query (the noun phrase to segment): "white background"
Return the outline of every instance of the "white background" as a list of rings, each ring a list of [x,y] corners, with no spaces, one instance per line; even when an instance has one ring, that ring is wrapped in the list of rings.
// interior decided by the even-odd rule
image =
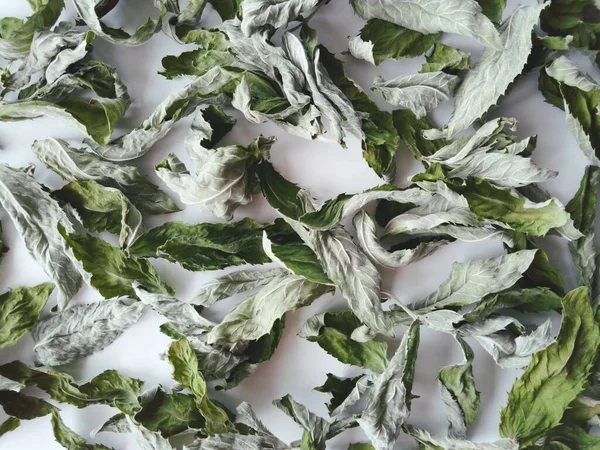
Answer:
[[[362,373],[359,369],[339,363],[314,344],[299,338],[296,334],[306,319],[317,313],[344,307],[343,299],[338,294],[323,296],[311,306],[288,314],[286,332],[274,356],[238,387],[215,397],[232,409],[244,399],[253,406],[262,420],[285,442],[301,438],[301,429],[270,403],[288,393],[317,413],[327,418],[326,395],[311,390],[323,383],[328,372],[345,377]],[[260,134],[277,136],[278,141],[271,151],[274,165],[289,179],[308,189],[321,201],[344,192],[356,192],[382,183],[362,159],[359,142],[349,137],[347,149],[321,142],[310,142],[288,135],[270,124],[257,126],[241,119],[223,143],[247,144]],[[560,176],[542,185],[565,204],[571,198],[588,163],[568,131],[562,111],[545,103],[537,88],[537,73],[521,79],[492,115],[516,117],[520,139],[538,133],[538,146],[534,158],[538,164],[560,172]],[[116,67],[129,89],[133,103],[114,136],[128,131],[144,120],[168,94],[184,86],[188,80],[167,80],[158,74],[162,57],[187,50],[161,33],[142,46],[134,48],[110,44],[97,37],[92,56]],[[162,318],[147,310],[142,319],[105,350],[61,368],[79,380],[86,380],[107,369],[116,369],[127,375],[144,379],[148,388],[159,383],[171,387],[170,366],[160,358],[171,341],[158,330]],[[322,43],[346,62],[347,74],[367,90],[376,74],[389,78],[419,70],[425,58],[386,61],[377,68],[340,53],[347,50],[347,37],[356,35],[364,22],[353,13],[347,0],[337,0],[322,9],[310,23],[317,30]],[[460,351],[450,336],[423,329],[413,393],[421,398],[414,400],[409,423],[443,436],[447,427],[435,380],[439,367],[461,361]],[[452,262],[500,255],[503,249],[496,243],[452,243],[424,260],[398,270],[385,270],[384,287],[392,290],[402,301],[411,302],[433,291],[448,275]],[[36,180],[54,189],[62,185],[61,180],[37,161],[30,148],[34,140],[52,137],[65,139],[78,146],[84,135],[52,118],[14,123],[0,123],[0,161],[16,166],[36,164]],[[482,393],[481,411],[470,431],[470,438],[478,442],[498,439],[499,410],[506,401],[506,393],[520,372],[499,369],[488,354],[473,342],[475,354],[474,370],[477,386]],[[21,286],[31,286],[48,280],[43,271],[29,255],[6,213],[0,209],[0,216],[9,250],[0,266],[0,292]],[[19,429],[0,439],[1,450],[40,449],[62,449],[53,439],[49,417],[23,422]],[[192,273],[162,260],[152,260],[164,280],[175,288],[178,299],[189,300],[204,282],[225,272]],[[171,133],[137,163],[156,184],[161,184],[151,169],[171,151],[187,162],[183,141],[192,117],[177,124]],[[84,437],[118,411],[105,406],[94,406],[79,410],[67,405],[60,405],[65,423]],[[127,24],[129,32],[150,14],[152,1],[126,0],[107,19],[112,26]],[[569,289],[575,286],[575,279],[564,241],[551,236],[539,242],[563,273]],[[148,229],[170,219],[190,222],[217,221],[215,217],[192,206],[177,214],[147,218]],[[237,209],[235,220],[249,216],[263,222],[278,217],[261,196],[257,196],[250,205]],[[32,338],[27,334],[16,346],[0,351],[0,364],[18,359],[33,363]],[[406,149],[400,148],[397,161],[399,185],[404,186],[410,176],[422,169]],[[134,439],[126,435],[101,434],[91,441],[122,449],[137,449]],[[368,440],[357,427],[328,442],[328,449],[347,449],[348,443]],[[0,16],[25,16],[29,14],[27,2],[2,0],[0,7]],[[442,41],[472,52],[475,62],[483,50],[476,41],[446,35]],[[100,295],[86,285],[71,303],[77,304],[101,300]],[[449,101],[432,114],[434,122],[443,126],[453,108]],[[216,317],[220,317],[241,299],[235,298],[218,305]],[[403,435],[396,448],[416,448],[413,441]],[[216,14],[208,7],[204,24],[214,24]],[[597,76],[586,58],[580,57],[574,60]],[[74,19],[73,7],[69,2],[64,19]],[[390,109],[375,92],[371,96],[383,108]],[[390,356],[399,343],[396,339],[390,343]],[[505,17],[512,11],[518,2],[510,2]]]

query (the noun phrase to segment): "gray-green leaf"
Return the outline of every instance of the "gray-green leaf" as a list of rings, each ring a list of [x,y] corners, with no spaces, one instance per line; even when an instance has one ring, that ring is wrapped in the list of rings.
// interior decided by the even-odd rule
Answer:
[[[32,331],[37,362],[42,365],[49,366],[62,365],[92,354],[108,346],[128,328],[137,322],[142,314],[144,305],[138,302],[129,306],[117,299],[97,302],[89,305],[79,305],[68,309],[44,319],[37,324]]]

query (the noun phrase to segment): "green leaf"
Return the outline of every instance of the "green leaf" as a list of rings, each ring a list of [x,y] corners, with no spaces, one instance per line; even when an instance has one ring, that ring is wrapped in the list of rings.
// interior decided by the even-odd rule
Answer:
[[[226,412],[210,400],[207,393],[207,386],[198,369],[198,361],[195,353],[186,339],[180,339],[169,346],[168,357],[169,361],[173,367],[173,379],[192,392],[196,402],[196,406],[206,421],[206,432],[210,435],[223,433],[229,431],[229,420]]]
[[[348,450],[375,450],[375,446],[374,448],[372,445],[365,443],[352,443],[348,448]]]
[[[564,296],[564,281],[559,270],[554,267],[550,262],[547,254],[544,250],[538,249],[536,245],[531,238],[527,238],[525,234],[521,233],[510,233],[516,238],[513,247],[505,246],[509,253],[526,249],[533,250],[537,250],[536,255],[529,269],[523,274],[523,278],[519,282],[520,286],[526,288],[547,287],[560,296]]]
[[[560,296],[550,289],[546,287],[534,287],[536,288],[513,289],[505,291],[492,295],[486,297],[476,305],[474,309],[465,315],[464,319],[469,322],[478,322],[490,316],[497,311],[504,309],[516,309],[520,311],[535,313],[561,309],[562,305]]]
[[[51,27],[58,19],[61,14],[64,7],[64,0],[48,0],[33,4],[30,2],[34,13],[25,20],[12,17],[5,17],[0,20],[0,56],[5,59],[10,61],[22,58],[29,53],[32,40],[35,33],[38,29],[46,29]]]
[[[243,0],[207,0],[213,7],[218,13],[223,20],[233,19],[239,14],[241,6]]]
[[[134,205],[142,211],[149,214],[162,214],[175,212],[180,210],[173,200],[156,186],[148,181],[136,166],[127,166],[106,161],[92,153],[70,147],[65,141],[50,138],[40,141],[35,141],[32,148],[38,159],[67,182],[80,181],[94,181],[104,186],[118,189],[124,193]]]
[[[468,202],[470,210],[480,219],[487,219],[502,222],[515,230],[531,236],[544,236],[552,229],[564,226],[569,219],[569,215],[555,198],[543,203],[533,204],[524,197],[515,195],[495,187],[487,181],[482,179],[468,178],[465,186],[457,189],[458,192],[462,193]]]
[[[419,342],[419,324],[415,320],[403,337],[400,346],[384,372],[378,376],[370,393],[370,397],[361,416],[357,421],[363,430],[378,449],[392,450],[401,432],[401,427],[408,417],[410,413],[415,366]]]
[[[592,50],[596,50],[600,49],[598,18],[600,11],[593,0],[553,0],[548,8],[541,13],[541,23],[542,29],[550,35],[557,36],[573,36],[572,46]]]
[[[596,266],[597,253],[594,245],[594,232],[595,212],[597,200],[597,191],[600,180],[600,168],[593,166],[588,166],[581,181],[579,189],[573,198],[567,205],[565,209],[570,215],[574,222],[575,227],[585,235],[575,241],[569,242],[569,248],[577,271],[579,284],[590,287],[593,297],[597,299],[598,293],[598,269]]]
[[[442,367],[437,377],[449,424],[449,437],[454,438],[465,438],[468,426],[472,424],[476,417],[480,406],[480,393],[475,386],[475,381],[473,373],[473,363],[474,355],[470,346],[461,337],[456,336],[457,341],[461,347],[464,357],[464,361],[458,364]]]
[[[523,446],[532,444],[550,429],[560,424],[563,414],[571,403],[583,389],[595,361],[597,349],[600,344],[600,330],[594,316],[587,287],[582,287],[569,292],[563,300],[563,313],[561,327],[555,342],[545,349],[533,355],[532,361],[523,374],[516,382],[509,393],[508,403],[501,412],[500,432],[502,436],[517,440]]]
[[[168,79],[172,79],[183,75],[190,76],[202,76],[212,68],[216,66],[233,66],[236,60],[229,50],[228,38],[220,31],[198,30],[194,34],[193,41],[202,48],[182,53],[178,56],[167,56],[162,59],[161,64],[162,68],[159,73]]]
[[[31,397],[12,391],[0,391],[0,404],[3,408],[6,414],[15,418],[23,420],[29,420],[45,416],[57,410],[57,408],[44,400],[35,397]]]
[[[320,230],[325,230],[333,228],[345,217],[353,216],[357,212],[373,201],[382,200],[387,200],[399,203],[410,203],[423,201],[429,198],[430,194],[423,190],[415,187],[405,189],[390,185],[382,185],[357,194],[340,194],[337,198],[326,201],[319,209],[302,215],[299,220],[303,224],[313,229]]]
[[[131,246],[128,251],[131,255],[143,257],[161,257],[173,262],[178,262],[186,269],[195,271],[216,270],[234,265],[249,264],[262,264],[270,261],[262,247],[262,240],[263,226],[252,219],[246,218],[229,224],[217,223],[200,223],[193,225],[181,222],[168,222],[152,229],[140,236]]]
[[[276,320],[281,318],[288,312],[310,304],[319,297],[332,290],[329,286],[313,283],[302,277],[287,274],[273,279],[254,295],[246,299],[233,309],[222,321],[210,331],[207,337],[207,343],[233,344],[237,342],[255,340],[270,332]]]
[[[296,242],[274,242],[269,239],[267,230],[263,238],[263,247],[265,251],[271,258],[274,262],[278,262],[282,264],[289,270],[296,275],[318,284],[332,285],[332,283],[324,272],[323,268],[319,262],[315,253],[306,245],[302,241]]]
[[[90,100],[79,98],[72,98],[54,102],[39,100],[24,101],[0,105],[0,121],[17,121],[33,119],[40,117],[57,117],[73,125],[92,139],[96,143],[102,145],[109,142],[116,123],[124,114],[130,103],[128,97],[122,97],[117,99],[94,98]]]
[[[148,430],[158,432],[166,438],[173,436],[191,429],[199,429],[205,427],[205,422],[203,417],[197,409],[194,397],[180,393],[168,393],[159,387],[151,397],[145,396],[144,402],[140,411],[135,414],[134,420],[142,425]]]
[[[349,45],[349,49],[352,55],[356,58],[365,60],[375,65],[379,65],[383,61],[390,59],[413,58],[421,55],[429,49],[441,35],[440,33],[426,34],[411,30],[387,21],[378,19],[370,19],[361,30],[358,36],[350,39]]]
[[[42,310],[55,287],[53,283],[46,283],[30,288],[22,287],[12,290],[0,295],[0,348],[7,347],[13,345],[33,327],[39,319]]]
[[[37,323],[32,331],[37,364],[48,366],[54,366],[63,365],[92,354],[105,348],[111,344],[128,328],[139,321],[145,306],[137,302],[129,306],[117,298],[85,305],[78,305],[45,318]]]
[[[135,293],[132,287],[132,282],[137,281],[143,284],[145,288],[153,292],[173,294],[173,289],[161,280],[159,275],[151,264],[146,260],[130,256],[122,250],[112,246],[106,242],[90,235],[70,234],[59,224],[60,233],[71,247],[75,256],[89,277],[89,283],[94,287],[107,299],[123,296],[135,297]]]
[[[479,5],[481,6],[483,14],[487,16],[494,24],[501,24],[503,12],[506,6],[506,0],[476,0]]]
[[[112,450],[112,449],[101,444],[91,444],[68,428],[61,419],[58,411],[53,410],[51,420],[54,436],[57,442],[65,448],[69,450]]]
[[[593,435],[582,428],[575,426],[561,426],[549,432],[551,433],[546,438],[546,444],[549,448],[566,449],[593,450],[599,448],[600,444],[600,437]],[[562,446],[555,447],[558,443]]]
[[[388,365],[387,354],[387,343],[373,341],[359,342],[351,338],[352,332],[363,324],[351,311],[319,314],[309,319],[300,331],[299,336],[312,342],[316,342],[321,348],[344,364],[359,366],[377,373],[383,372]]]
[[[269,204],[283,215],[293,219],[297,219],[304,215],[307,211],[307,204],[312,200],[304,194],[304,190],[286,179],[276,170],[271,163],[265,161],[260,164],[257,174],[258,173],[261,189]]]
[[[434,154],[439,150],[449,144],[445,139],[431,140],[426,139],[422,136],[424,131],[434,129],[427,117],[417,118],[413,112],[409,110],[397,110],[392,113],[394,125],[402,142],[403,142],[417,160],[421,160],[421,156],[430,156]]]
[[[75,181],[69,183],[53,193],[54,197],[71,204],[77,211],[83,224],[89,231],[96,232],[105,231],[119,235],[119,242],[121,246],[126,247],[133,242],[141,231],[142,225],[142,216],[138,209],[132,205],[122,192],[115,188],[105,187],[98,183],[91,181]]]
[[[13,431],[19,427],[21,423],[20,419],[14,417],[10,417],[0,424],[0,437],[9,432]]]
[[[420,71],[424,73],[442,71],[451,74],[458,74],[462,71],[470,69],[470,62],[471,54],[450,46],[440,43],[436,43],[429,52],[426,53],[426,62]]]
[[[547,102],[564,110],[566,114],[567,125],[581,149],[594,165],[598,165],[600,150],[600,117],[598,110],[600,91],[600,86],[590,77],[582,73],[565,57],[561,56],[540,72],[539,87]]]
[[[54,400],[63,403],[67,403],[82,408],[94,404],[101,404],[114,406],[126,413],[130,414],[139,407],[137,399],[143,386],[143,382],[120,374],[113,370],[105,371],[82,385],[78,385],[69,375],[49,369],[34,369],[18,361],[14,361],[0,366],[0,375],[28,386],[34,386],[45,392]]]

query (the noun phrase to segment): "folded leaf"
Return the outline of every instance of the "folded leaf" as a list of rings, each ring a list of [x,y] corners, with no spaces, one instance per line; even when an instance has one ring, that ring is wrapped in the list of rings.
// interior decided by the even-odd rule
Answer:
[[[395,129],[391,114],[386,111],[382,111],[357,84],[346,76],[342,62],[321,45],[321,62],[332,80],[340,89],[350,101],[357,113],[368,113],[368,119],[362,119],[362,128],[365,136],[362,142],[363,156],[371,168],[381,177],[388,181],[392,179],[395,172],[395,163],[394,156],[399,144],[398,133]]]
[[[222,322],[212,329],[207,338],[208,343],[232,343],[243,341],[255,340],[268,333],[276,320],[281,318],[285,313],[310,304],[317,298],[332,290],[329,286],[313,283],[301,277],[287,274],[273,279],[254,295],[246,299],[224,318]]]
[[[599,164],[598,154],[600,154],[600,117],[598,113],[598,108],[600,92],[600,86],[590,76],[581,73],[566,57],[561,56],[540,72],[539,87],[547,102],[564,110],[566,114],[567,125],[575,138],[580,148],[595,166]]]
[[[501,413],[500,432],[502,436],[518,441],[521,446],[532,444],[548,430],[558,425],[564,413],[569,405],[583,389],[596,358],[596,352],[600,342],[600,330],[591,307],[588,287],[582,287],[568,293],[563,300],[563,313],[561,327],[555,342],[545,349],[533,355],[533,359],[521,377],[516,382],[509,393],[508,402]]]
[[[440,35],[439,33],[431,34],[425,34],[415,31],[385,20],[377,19],[370,19],[361,30],[359,35],[349,40],[349,52],[356,58],[365,60],[375,65],[379,65],[383,61],[389,59],[400,59],[404,57],[409,58],[418,56],[423,54],[433,45]]]
[[[426,240],[419,242],[413,247],[391,251],[388,251],[381,246],[376,235],[376,225],[374,220],[365,211],[361,211],[353,218],[353,224],[356,230],[357,239],[362,249],[374,263],[390,268],[398,268],[418,261],[434,253],[436,250],[450,242],[448,239]]]
[[[530,6],[520,6],[500,29],[499,45],[490,46],[485,51],[478,63],[465,76],[456,93],[455,106],[453,113],[443,132],[429,132],[426,136],[433,139],[441,137],[452,137],[470,126],[498,101],[513,81],[522,71],[532,48],[532,29],[539,19],[540,13],[546,5]]]
[[[401,432],[401,427],[410,414],[411,401],[416,359],[419,342],[419,327],[418,322],[414,322],[403,337],[400,346],[384,372],[378,376],[370,393],[370,397],[361,416],[357,421],[372,442],[376,450],[392,450]]]
[[[507,124],[514,131],[516,124],[515,119],[506,119],[498,118],[489,121],[480,127],[473,135],[460,138],[434,153],[423,158],[429,164],[439,163],[449,170],[447,177],[466,179],[470,176],[482,178],[500,187],[515,188],[538,182],[542,182],[554,177],[558,173],[536,166],[529,156],[529,147],[532,141],[535,142],[535,137],[526,139],[520,142],[509,143],[515,138],[502,132]]]
[[[142,174],[137,167],[121,165],[104,160],[92,153],[72,148],[64,141],[52,138],[34,142],[32,149],[40,161],[56,173],[67,182],[80,181],[94,181],[104,186],[115,188],[123,192],[134,205],[142,211],[149,214],[164,214],[179,211],[178,207],[168,195],[161,191]]]
[[[598,269],[596,265],[597,253],[594,246],[594,236],[595,211],[597,200],[597,189],[600,182],[600,168],[593,166],[588,166],[581,181],[579,189],[573,198],[567,205],[565,209],[570,215],[574,222],[575,227],[585,235],[575,241],[569,242],[569,249],[577,270],[579,283],[584,286],[589,286],[595,302],[598,295]]]
[[[456,75],[462,71],[470,69],[470,62],[471,54],[450,46],[440,43],[436,43],[426,54],[426,62],[422,67],[421,72],[424,73],[441,71],[445,73]]]
[[[138,321],[142,314],[144,306],[140,303],[134,303],[130,307],[117,298],[88,305],[79,305],[44,319],[36,324],[32,332],[34,339],[34,350],[36,354],[36,362],[45,366],[53,366],[62,365],[92,354],[107,347],[127,329]]]
[[[358,342],[351,338],[352,332],[362,324],[351,311],[324,313],[311,317],[301,329],[299,336],[312,342],[316,342],[321,348],[344,364],[359,366],[377,373],[383,372],[388,365],[387,355],[387,343],[374,341]]]
[[[169,346],[168,358],[173,367],[173,378],[184,387],[191,391],[194,396],[196,403],[198,409],[206,421],[206,433],[210,435],[223,433],[229,431],[229,421],[226,412],[220,407],[211,401],[208,396],[206,384],[199,371],[197,358],[190,345],[185,339],[180,339]]]
[[[476,322],[485,319],[497,311],[503,309],[514,309],[531,313],[548,311],[561,308],[561,297],[549,288],[543,287],[536,288],[513,289],[488,296],[476,305],[474,309],[465,315],[465,320],[469,322]]]
[[[156,20],[149,18],[145,24],[141,26],[131,35],[124,30],[110,27],[101,22],[96,10],[96,4],[95,0],[74,0],[73,2],[78,14],[88,27],[98,35],[110,42],[134,46],[142,44],[151,38],[152,36],[160,31],[162,26],[162,17],[166,14],[166,9],[163,5],[159,10],[159,15]],[[157,7],[162,2],[157,2]]]
[[[486,180],[470,178],[466,181],[466,185],[458,189],[468,201],[469,208],[478,218],[501,222],[513,229],[531,236],[545,236],[551,229],[565,226],[569,220],[569,215],[557,199],[553,198],[541,203],[532,203],[525,197],[496,188]]]
[[[481,13],[481,8],[475,0],[459,1],[460,0],[445,1],[437,0],[424,3],[414,0],[403,0],[399,1],[385,0],[374,4],[366,0],[349,0],[356,14],[367,20],[375,18],[385,20],[410,29],[424,33],[433,33],[444,32],[453,33],[473,38],[490,48],[501,49],[503,44],[492,22]]]
[[[42,310],[55,287],[52,283],[46,283],[30,288],[22,287],[12,290],[0,295],[0,349],[14,344],[24,335],[31,330],[38,320]]]
[[[122,250],[112,246],[106,242],[90,235],[69,234],[63,227],[59,225],[59,230],[61,234],[71,247],[73,252],[89,279],[89,283],[94,287],[107,299],[123,296],[136,296],[132,286],[133,281],[141,282],[151,292],[173,294],[172,288],[163,282],[153,266],[146,260],[129,256]]]
[[[426,73],[407,75],[403,75],[386,82],[382,77],[377,77],[372,85],[372,89],[380,93],[385,101],[395,106],[399,106],[409,109],[419,118],[423,117],[430,111],[438,106],[442,102],[449,100],[459,82],[459,78],[454,75],[447,74],[443,72],[431,72]]]
[[[69,450],[110,450],[112,449],[101,444],[91,444],[68,428],[61,419],[57,410],[53,410],[51,420],[54,436],[57,442],[65,448]]]
[[[146,391],[141,399],[142,401],[141,409],[134,415],[134,420],[150,431],[158,432],[166,438],[188,431],[190,429],[199,429],[204,427],[204,419],[197,409],[194,397],[176,392],[168,393],[159,387],[149,393]]]
[[[0,22],[0,56],[5,59],[10,61],[19,59],[25,56],[29,53],[32,40],[37,29],[42,28],[49,28],[57,21],[63,10],[64,6],[64,0],[38,0],[29,2],[33,10],[33,14],[25,20],[11,17],[4,17]]]
[[[444,139],[430,140],[423,138],[423,132],[433,129],[432,125],[426,117],[417,118],[413,112],[409,110],[397,110],[392,113],[394,125],[402,142],[406,145],[416,159],[420,161],[422,156],[429,156],[434,154],[440,149],[449,143]]]
[[[68,216],[40,185],[27,172],[4,165],[0,165],[0,203],[11,218],[17,230],[23,238],[26,248],[31,255],[41,266],[57,287],[59,307],[64,307],[80,288],[82,280],[66,241],[57,230],[58,223],[65,227],[67,231],[72,232],[73,228]]]
[[[250,218],[228,224],[216,223],[201,223],[193,225],[181,222],[167,222],[144,233],[129,249],[130,254],[142,257],[161,257],[173,262],[179,262],[185,269],[197,271],[221,269],[232,265],[249,264],[262,264],[270,261],[262,247],[262,240],[263,226]]]
[[[100,146],[94,142],[86,141],[93,151],[103,158],[110,161],[125,161],[142,157],[157,142],[166,136],[176,122],[189,115],[201,104],[210,102],[215,100],[227,84],[236,79],[238,75],[215,66],[205,74],[194,81],[184,88],[169,95],[155,110],[148,118],[132,131],[109,143],[103,141]]]
[[[132,205],[122,192],[115,188],[105,187],[94,181],[76,181],[69,183],[53,193],[54,197],[69,203],[76,209],[83,224],[89,231],[96,232],[105,231],[119,235],[119,244],[123,247],[128,247],[142,231],[142,217],[140,211]]]
[[[356,403],[363,394],[372,386],[375,375],[365,375],[352,378],[340,378],[328,372],[326,382],[321,386],[314,388],[314,390],[322,393],[326,393],[330,395],[330,401],[326,405],[331,416],[335,416],[343,412],[347,406]]]
[[[304,430],[302,441],[302,447],[314,450],[325,450],[326,446],[326,442],[331,426],[329,422],[308,410],[304,405],[297,403],[289,394],[279,399],[273,401],[274,405],[289,416]]]
[[[18,361],[14,361],[0,366],[0,375],[28,386],[34,386],[44,391],[54,400],[63,403],[67,403],[82,408],[94,404],[110,405],[116,407],[126,414],[130,414],[139,408],[138,397],[143,386],[143,382],[120,374],[112,369],[103,372],[86,383],[78,385],[69,375],[49,369],[33,369]]]
[[[210,123],[199,113],[195,118],[186,141],[186,149],[193,163],[196,172],[193,176],[176,156],[171,154],[156,167],[156,172],[169,188],[178,193],[183,203],[199,206],[226,220],[231,220],[235,209],[250,202],[256,187],[255,175],[256,165],[262,158],[268,158],[270,148],[275,140],[260,137],[247,147],[236,145],[213,149],[205,147],[204,141],[209,140],[214,131]]]
[[[448,434],[450,438],[457,439],[463,439],[466,437],[467,429],[475,419],[480,406],[480,392],[476,389],[472,366],[474,355],[472,350],[466,342],[457,335],[456,340],[461,347],[464,357],[464,362],[449,366],[442,367],[438,375],[438,384],[444,404],[446,414],[449,424],[449,429]]]
[[[56,407],[41,399],[24,395],[13,391],[0,391],[0,404],[3,408],[5,413],[12,417],[23,420],[30,420],[48,415],[57,410]]]
[[[430,194],[423,190],[418,188],[412,188],[404,189],[389,185],[383,185],[368,190],[358,194],[340,194],[337,198],[326,201],[318,210],[309,212],[301,216],[299,220],[303,224],[313,229],[324,230],[334,228],[342,219],[353,215],[373,201],[382,200],[386,200],[401,203],[409,203],[422,201],[429,198]]]
[[[66,99],[54,102],[42,100],[34,100],[0,104],[0,121],[17,121],[33,119],[40,117],[55,117],[75,126],[95,143],[102,145],[109,142],[116,122],[123,116],[130,103],[128,96],[122,96],[116,99],[94,98],[90,100],[79,98]]]
[[[284,178],[269,164],[263,164],[263,170],[258,172],[262,190],[268,202],[282,214],[302,239],[315,253],[327,276],[340,290],[355,315],[366,325],[374,331],[386,335],[393,335],[391,325],[383,314],[380,298],[381,277],[377,269],[352,240],[349,234],[340,227],[325,231],[308,230],[294,219],[314,210],[309,194]]]
[[[13,431],[19,427],[21,422],[20,419],[14,417],[10,417],[0,424],[0,437],[9,432]]]

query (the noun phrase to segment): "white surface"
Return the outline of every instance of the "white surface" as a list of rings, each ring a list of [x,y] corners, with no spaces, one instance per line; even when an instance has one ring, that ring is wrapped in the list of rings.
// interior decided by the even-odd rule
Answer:
[[[243,400],[249,401],[259,416],[282,440],[289,442],[301,438],[301,430],[287,416],[271,405],[272,400],[288,393],[325,418],[327,396],[311,390],[323,383],[327,372],[342,376],[355,376],[360,369],[340,364],[314,344],[299,338],[297,333],[305,320],[316,313],[344,307],[343,299],[337,294],[323,297],[307,308],[288,314],[286,332],[273,358],[237,388],[214,396],[232,409]],[[324,200],[345,192],[355,192],[377,185],[380,181],[363,160],[359,142],[349,138],[348,148],[303,140],[286,134],[272,125],[256,126],[241,119],[224,142],[247,144],[260,133],[279,137],[271,155],[275,166],[288,178],[308,189],[318,198]],[[542,185],[566,204],[575,192],[587,162],[567,129],[563,112],[545,103],[537,88],[537,73],[520,81],[494,114],[515,117],[519,120],[518,137],[540,134],[534,158],[538,164],[560,172],[560,176]],[[185,85],[186,79],[168,81],[157,74],[162,56],[181,53],[184,49],[160,33],[143,46],[135,48],[112,45],[99,39],[94,42],[93,56],[116,67],[129,89],[133,103],[115,135],[135,127],[171,92]],[[157,330],[163,319],[148,310],[142,319],[106,350],[62,368],[78,379],[85,380],[109,368],[143,379],[147,388],[159,383],[171,387],[170,366],[159,357],[171,341]],[[410,423],[438,435],[444,434],[447,427],[435,379],[440,366],[461,361],[460,350],[449,336],[423,329],[413,394],[421,397],[413,402]],[[383,285],[405,301],[413,301],[431,292],[448,275],[452,262],[495,256],[502,252],[501,245],[490,243],[476,244],[452,243],[427,259],[398,270],[385,270]],[[78,131],[50,118],[14,123],[0,123],[0,161],[19,166],[36,163],[36,180],[54,189],[61,186],[61,180],[38,162],[29,147],[36,138],[57,137],[78,145],[83,137]],[[473,440],[488,441],[498,439],[499,412],[506,399],[506,393],[520,372],[498,369],[491,358],[476,343],[472,343],[476,355],[474,369],[478,389],[482,392],[482,407],[469,435]],[[29,286],[47,281],[47,277],[26,251],[22,241],[5,213],[0,209],[0,217],[10,249],[0,266],[0,292],[23,285]],[[357,34],[364,21],[354,16],[348,1],[338,0],[323,8],[310,23],[318,30],[321,42],[333,52],[340,53],[347,50],[347,37]],[[49,417],[23,422],[22,427],[0,439],[0,450],[42,449],[53,450],[62,448],[53,439]],[[389,78],[406,73],[416,73],[424,61],[423,57],[410,60],[388,61],[377,67],[340,55],[347,63],[347,73],[367,90],[376,74]],[[192,273],[162,260],[153,260],[164,281],[175,287],[179,299],[189,300],[204,282],[225,272]],[[174,152],[184,160],[183,140],[192,118],[188,118],[177,125],[170,134],[137,163],[157,184],[161,184],[151,168],[169,152]],[[60,404],[66,424],[84,437],[117,411],[103,405],[80,409]],[[553,261],[562,271],[569,289],[574,287],[574,273],[569,261],[564,240],[551,237],[541,242]],[[111,16],[111,25],[138,24],[146,18],[139,1],[126,0]],[[188,206],[183,212],[167,216],[149,218],[145,224],[149,228],[169,220],[181,220],[191,222],[216,221],[215,217]],[[0,351],[0,364],[18,359],[33,363],[32,339],[28,334],[14,347]],[[259,195],[249,206],[238,209],[235,220],[248,216],[268,222],[278,216]],[[404,186],[410,175],[422,170],[406,149],[399,149],[397,183]],[[101,434],[91,441],[126,450],[139,448],[128,435]],[[357,427],[328,442],[328,448],[345,450],[350,442],[367,441]],[[3,1],[0,5],[0,17],[11,15],[23,16],[28,13],[26,1]],[[475,61],[483,50],[475,41],[447,36],[443,41],[472,52]],[[86,285],[72,304],[100,300],[100,295]],[[449,118],[452,105],[446,102],[432,116],[440,126]],[[412,439],[403,436],[397,448],[415,448]],[[221,315],[237,302],[237,298],[219,305]],[[375,92],[371,97],[384,108],[390,109]],[[73,18],[73,7],[69,4],[64,18]],[[207,10],[207,24],[214,20],[214,13]],[[399,343],[396,339],[390,346],[390,356]],[[580,57],[577,62],[591,68],[586,60]],[[507,13],[514,9],[515,2],[510,3]]]

